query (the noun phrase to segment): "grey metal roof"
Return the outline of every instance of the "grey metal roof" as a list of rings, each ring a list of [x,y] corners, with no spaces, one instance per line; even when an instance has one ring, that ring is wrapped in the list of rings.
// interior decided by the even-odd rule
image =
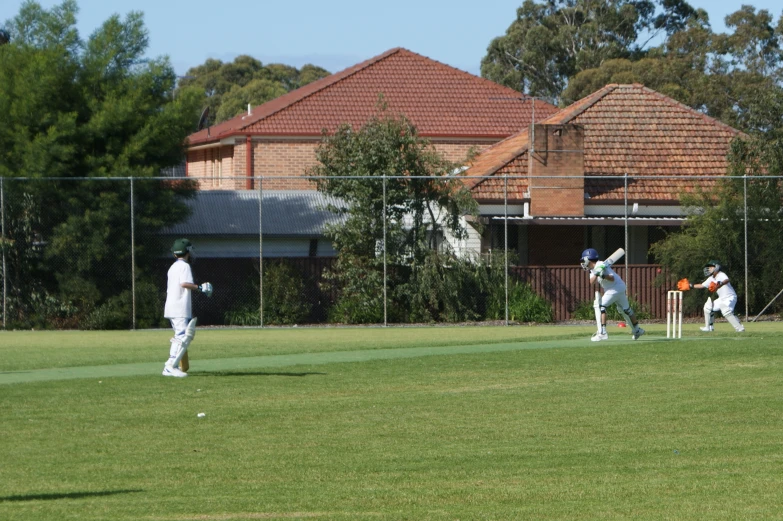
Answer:
[[[323,236],[325,224],[340,224],[344,219],[326,209],[328,204],[343,205],[342,201],[316,191],[263,191],[262,212],[259,217],[258,190],[205,190],[198,192],[195,198],[186,202],[192,209],[192,214],[186,221],[166,229],[163,233],[167,235],[196,236],[214,235],[227,236],[259,235],[259,219],[262,223],[264,236],[305,237]]]

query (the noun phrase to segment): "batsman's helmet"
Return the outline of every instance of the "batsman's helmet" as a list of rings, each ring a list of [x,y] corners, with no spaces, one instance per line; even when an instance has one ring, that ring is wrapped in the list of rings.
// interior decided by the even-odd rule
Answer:
[[[592,248],[588,248],[582,252],[580,260],[587,258],[587,259],[591,261],[595,261],[599,260],[599,256],[598,251]]]
[[[721,265],[719,261],[713,259],[706,262],[704,266],[703,273],[704,271],[704,276],[709,277],[712,273],[721,271]],[[714,269],[711,273],[709,269],[710,267],[714,267]]]
[[[580,266],[586,271],[589,270],[589,262],[591,261],[596,262],[599,258],[598,252],[592,248],[588,248],[582,252],[580,260],[581,260]]]
[[[185,238],[181,238],[175,240],[171,249],[172,253],[177,256],[183,256],[187,253],[192,251],[193,247],[191,242]]]

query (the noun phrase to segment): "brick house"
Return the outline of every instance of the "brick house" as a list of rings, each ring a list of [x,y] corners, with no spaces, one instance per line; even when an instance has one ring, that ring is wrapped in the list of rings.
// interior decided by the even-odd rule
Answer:
[[[533,120],[546,118],[556,112],[557,108],[543,101],[522,100],[518,92],[401,48],[396,48],[254,108],[247,113],[195,133],[188,138],[186,176],[201,180],[200,189],[254,189],[253,177],[264,177],[263,190],[314,190],[314,184],[302,178],[306,169],[315,163],[315,149],[321,140],[323,131],[332,132],[343,122],[359,128],[377,113],[380,95],[391,114],[404,114],[417,128],[420,135],[430,140],[439,152],[452,161],[463,161],[471,150],[481,150],[527,127]]]
[[[629,263],[646,263],[648,246],[660,237],[660,227],[681,226],[683,219],[678,195],[714,184],[714,177],[725,175],[728,166],[726,157],[732,141],[740,132],[646,87],[635,84],[608,86],[480,153],[464,173],[465,181],[480,204],[484,221],[494,229],[485,235],[483,249],[497,247],[498,229],[504,226],[502,205],[507,203],[512,242],[524,264],[542,265],[571,263],[585,247],[592,246],[607,251],[623,246],[626,200],[629,208]],[[504,199],[504,182],[508,187]]]

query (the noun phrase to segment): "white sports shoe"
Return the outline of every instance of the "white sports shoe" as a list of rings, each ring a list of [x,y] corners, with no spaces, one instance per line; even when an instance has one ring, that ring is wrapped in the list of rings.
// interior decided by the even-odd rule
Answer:
[[[633,333],[632,338],[634,340],[636,340],[645,334],[645,330],[641,327],[637,327]]]
[[[188,377],[187,373],[186,373],[175,367],[170,367],[166,364],[162,373],[163,376],[167,376],[181,378]]]
[[[608,340],[608,334],[604,333],[597,332],[592,335],[591,340],[595,342],[604,340]]]
[[[703,332],[710,332],[714,331],[714,327],[712,326],[703,326],[705,327],[700,327],[700,330]]]

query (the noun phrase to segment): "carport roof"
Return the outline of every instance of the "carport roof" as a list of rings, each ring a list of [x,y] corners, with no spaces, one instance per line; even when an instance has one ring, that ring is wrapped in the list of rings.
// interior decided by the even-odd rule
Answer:
[[[338,224],[343,221],[340,216],[326,209],[329,204],[338,206],[344,204],[339,200],[316,191],[264,191],[261,208],[259,213],[259,192],[255,190],[223,191],[210,190],[197,192],[195,198],[187,202],[193,212],[186,221],[166,229],[163,233],[167,235],[180,236],[258,236],[261,221],[263,236],[286,237],[318,237],[323,236],[326,224]]]

